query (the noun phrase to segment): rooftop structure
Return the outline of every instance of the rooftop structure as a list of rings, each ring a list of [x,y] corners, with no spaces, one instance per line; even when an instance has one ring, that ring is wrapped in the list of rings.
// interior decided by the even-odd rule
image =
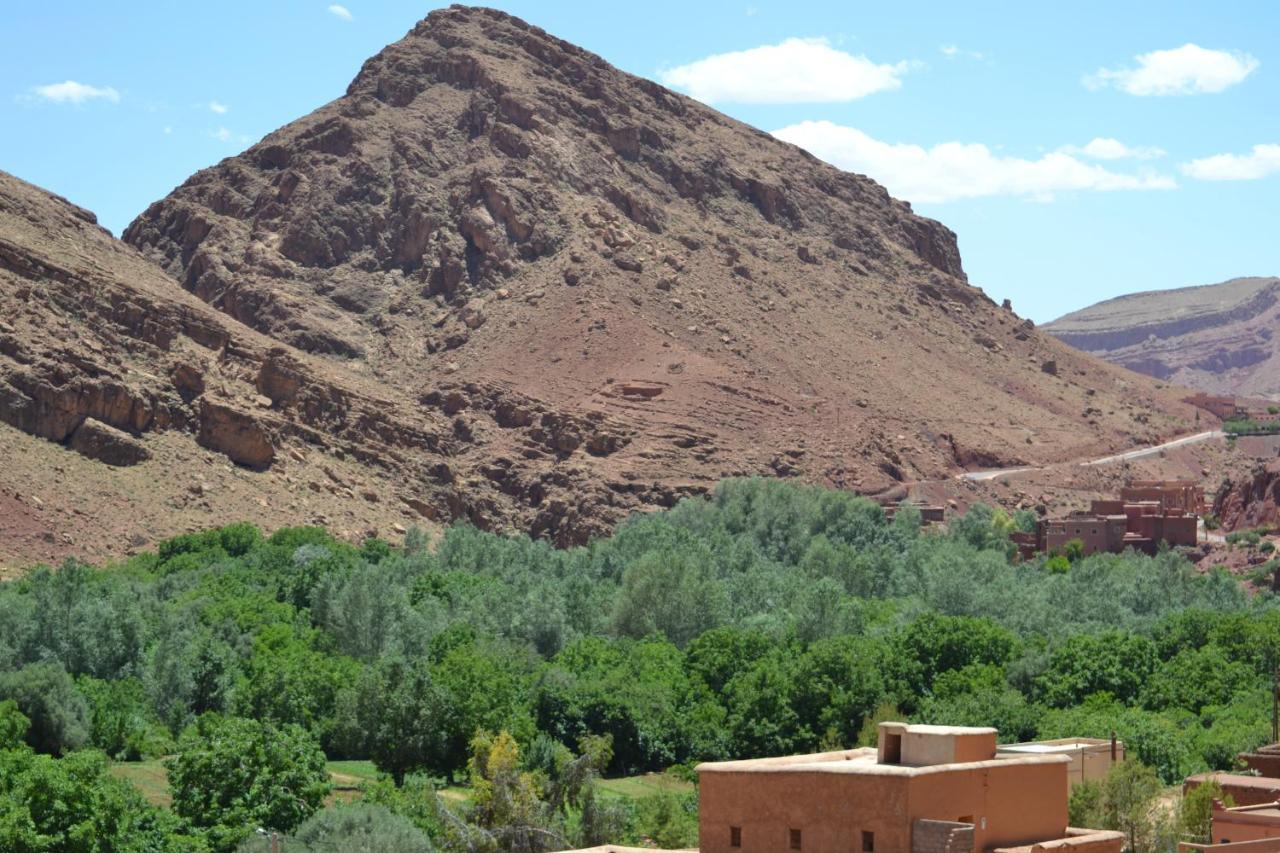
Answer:
[[[1099,853],[1120,853],[1123,837],[1118,833],[1070,829],[1067,825],[1068,752],[1050,747],[1012,755],[997,754],[996,729],[950,727],[885,723],[880,726],[878,747],[774,758],[700,764],[700,850],[704,853],[803,851],[883,853],[951,853],[955,851],[1040,851],[1060,847]]]
[[[1237,758],[1251,770],[1255,771],[1261,777],[1280,778],[1280,744],[1270,744],[1259,748],[1253,752],[1243,752],[1238,754]]]
[[[1280,839],[1280,802],[1274,802],[1226,808],[1221,801],[1214,800],[1211,821],[1211,840],[1217,844],[1221,844],[1268,839]]]
[[[997,756],[1045,755],[1049,754],[1066,755],[1070,761],[1067,771],[1068,787],[1087,781],[1104,778],[1114,764],[1126,760],[1124,743],[1116,739],[1066,738],[1061,739],[1001,745],[997,746]]]
[[[1224,796],[1229,796],[1237,806],[1272,804],[1280,800],[1280,779],[1234,774],[1222,772],[1210,772],[1187,777],[1183,786],[1184,795],[1204,782],[1215,781],[1220,785]]]

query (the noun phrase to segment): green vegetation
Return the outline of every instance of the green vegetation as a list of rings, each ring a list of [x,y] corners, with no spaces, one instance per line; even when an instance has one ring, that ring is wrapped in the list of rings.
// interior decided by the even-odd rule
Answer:
[[[266,538],[247,524],[182,536],[102,572],[74,562],[0,585],[0,759],[49,770],[96,761],[92,784],[115,793],[122,814],[196,849],[232,850],[259,828],[294,838],[385,838],[391,851],[423,834],[437,847],[542,849],[649,838],[689,844],[698,802],[686,768],[698,761],[785,753],[866,742],[880,718],[998,726],[1004,739],[1118,734],[1166,785],[1200,769],[1229,767],[1236,752],[1264,743],[1269,731],[1268,673],[1280,659],[1280,612],[1269,590],[1252,598],[1225,572],[1201,573],[1177,553],[1079,556],[1014,563],[1009,534],[1027,521],[979,505],[944,530],[922,530],[909,510],[887,521],[878,505],[846,494],[779,481],[737,480],[665,512],[634,517],[608,537],[568,550],[455,525],[432,552],[416,534],[402,551],[375,540],[356,548],[314,528],[284,529]],[[363,785],[361,803],[380,808],[327,813],[325,760],[347,790]],[[3,782],[0,817],[30,808],[30,790]],[[107,760],[134,761],[168,757],[171,792],[155,762],[107,768]],[[254,755],[232,768],[227,757],[236,750]],[[122,786],[136,780],[151,802]]]
[[[1267,421],[1261,422],[1247,418],[1238,418],[1223,422],[1223,429],[1229,436],[1250,435],[1268,435],[1280,433],[1280,421]]]

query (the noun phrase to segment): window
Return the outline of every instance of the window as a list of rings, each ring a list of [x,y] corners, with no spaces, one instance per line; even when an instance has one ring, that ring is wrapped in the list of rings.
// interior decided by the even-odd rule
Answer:
[[[790,849],[794,850],[798,850],[802,849],[802,841],[801,830],[797,829],[790,829]]]
[[[861,833],[862,839],[862,848],[863,853],[874,853],[874,833],[869,831],[864,831]]]
[[[730,828],[730,847],[735,848],[741,848],[741,828],[735,826]]]

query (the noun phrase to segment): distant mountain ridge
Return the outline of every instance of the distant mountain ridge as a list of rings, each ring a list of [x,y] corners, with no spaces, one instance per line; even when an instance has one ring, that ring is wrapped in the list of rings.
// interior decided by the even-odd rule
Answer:
[[[1164,380],[1214,393],[1269,396],[1280,394],[1280,342],[1275,339],[1280,327],[1280,278],[1250,277],[1234,279],[1218,284],[1132,294],[1101,302],[1048,323],[1042,328],[1065,343],[1128,368]]]

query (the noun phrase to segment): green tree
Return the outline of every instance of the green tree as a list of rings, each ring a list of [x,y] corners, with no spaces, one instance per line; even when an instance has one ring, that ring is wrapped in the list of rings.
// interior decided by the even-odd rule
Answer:
[[[326,749],[334,750],[333,735],[336,724],[338,696],[345,686],[358,680],[362,668],[358,662],[345,656],[318,649],[325,639],[317,632],[306,630],[300,637],[289,625],[274,625],[261,632],[254,641],[253,653],[242,668],[230,701],[230,710],[234,715],[276,723],[295,723],[312,732]]]
[[[364,853],[430,853],[435,849],[430,838],[408,818],[395,814],[383,806],[364,802],[329,807],[317,812],[302,823],[292,835],[284,839],[282,847],[287,850],[295,844],[302,850],[333,851],[360,851]],[[241,843],[238,853],[261,853],[264,844],[257,839],[250,839]]]
[[[27,734],[27,743],[38,752],[59,755],[78,749],[87,743],[90,731],[88,705],[77,690],[71,676],[58,664],[32,664],[18,671],[0,674],[0,700],[8,699],[13,701],[30,722]]]
[[[613,629],[619,635],[639,639],[657,632],[681,648],[703,632],[724,622],[727,616],[727,603],[723,588],[712,575],[707,565],[690,554],[672,551],[647,553],[631,564],[624,573],[613,615]]]
[[[1228,704],[1236,693],[1259,685],[1260,680],[1251,667],[1246,664],[1229,661],[1216,644],[1196,649],[1180,651],[1175,657],[1159,666],[1148,680],[1142,691],[1141,698],[1143,705],[1154,710],[1182,708],[1197,714],[1206,706]]]
[[[177,755],[166,761],[174,812],[205,832],[215,850],[231,850],[257,827],[287,833],[316,811],[330,790],[324,755],[312,736],[296,724],[281,726],[240,718],[205,714],[180,739]]]
[[[22,749],[0,751],[0,849],[11,851],[73,851],[77,853],[102,853],[155,851],[162,853],[205,850],[202,840],[181,834],[181,828],[174,817],[146,803],[131,785],[108,775],[106,757],[95,751],[79,751],[59,760]]]
[[[30,720],[21,711],[13,700],[0,701],[0,750],[14,750],[19,749],[25,745],[25,740],[30,724]]]
[[[1157,664],[1155,645],[1150,640],[1127,632],[1110,631],[1098,634],[1084,634],[1068,637],[1053,650],[1047,670],[1035,683],[1036,698],[1054,707],[1067,707],[1079,704],[1090,694],[1106,692],[1125,703],[1135,699]]]
[[[1183,840],[1201,844],[1208,844],[1212,842],[1211,836],[1213,804],[1215,800],[1221,801],[1228,808],[1236,806],[1233,798],[1223,792],[1222,786],[1215,780],[1209,780],[1198,785],[1183,796],[1179,803],[1178,820]]]
[[[988,619],[926,613],[915,620],[896,637],[897,656],[896,662],[905,684],[914,696],[923,696],[939,674],[974,664],[993,664],[1004,666],[1013,658],[1019,647],[1017,636]]]
[[[412,662],[393,657],[366,669],[356,685],[342,694],[339,701],[338,741],[352,754],[362,752],[370,757],[378,769],[390,775],[399,787],[410,772],[423,771],[452,775],[457,766],[457,758],[449,749],[457,737],[460,721],[452,694],[432,677],[428,659],[420,658]]]
[[[1130,760],[1114,765],[1102,781],[1100,795],[1096,804],[1098,824],[1095,828],[1111,829],[1124,833],[1127,838],[1127,850],[1137,853],[1155,850],[1160,829],[1157,802],[1163,787],[1155,771],[1137,761]]]
[[[478,733],[473,742],[473,754],[469,764],[472,795],[471,819],[481,829],[498,849],[515,853],[530,853],[563,848],[566,844],[563,832],[556,824],[551,809],[543,802],[537,776],[521,769],[519,746],[507,732],[495,734]]]

